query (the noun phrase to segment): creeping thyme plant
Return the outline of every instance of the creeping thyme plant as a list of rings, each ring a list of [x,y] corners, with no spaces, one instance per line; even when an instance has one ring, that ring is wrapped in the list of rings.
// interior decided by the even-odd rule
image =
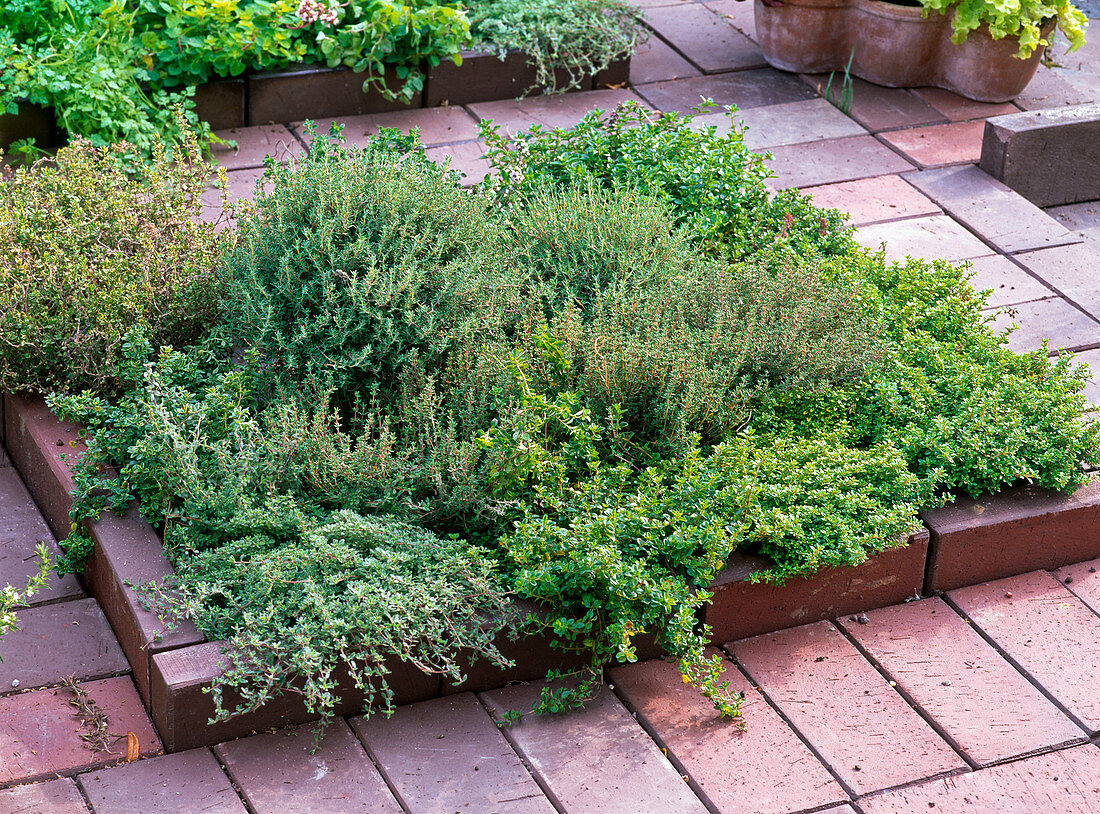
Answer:
[[[917,511],[961,493],[978,495],[1021,481],[1067,490],[1086,480],[1080,462],[1100,452],[1100,424],[1083,422],[1085,369],[1066,357],[1013,353],[989,326],[965,267],[912,260],[895,264],[856,245],[838,212],[819,209],[798,192],[767,193],[765,160],[747,151],[737,126],[724,134],[682,116],[624,106],[563,130],[537,130],[511,138],[486,130],[496,174],[472,192],[427,158],[415,138],[384,132],[357,151],[322,137],[298,164],[269,166],[266,190],[241,211],[203,288],[219,297],[201,335],[137,331],[120,344],[110,375],[71,377],[0,354],[0,378],[33,389],[60,389],[48,401],[63,417],[85,425],[88,450],[76,469],[75,532],[65,543],[69,566],[77,567],[89,544],[79,522],[139,499],[143,514],[161,533],[177,578],[144,588],[148,601],[167,617],[190,616],[208,638],[227,640],[226,671],[216,688],[221,716],[252,707],[289,688],[326,716],[337,708],[341,675],[361,686],[376,709],[390,702],[386,675],[411,666],[460,680],[470,657],[505,663],[497,644],[504,630],[540,630],[591,660],[572,685],[547,689],[537,707],[552,712],[584,702],[607,663],[635,660],[642,642],[655,641],[723,715],[737,715],[740,700],[725,683],[700,617],[712,582],[734,550],[761,555],[772,563],[752,578],[778,582],[831,566],[853,565],[903,540],[917,525]],[[93,340],[64,322],[43,327],[76,348]],[[24,183],[8,209],[26,211],[40,186]],[[104,276],[111,297],[128,297],[124,275]],[[41,276],[31,281],[44,297],[59,296]],[[516,600],[535,601],[541,610],[518,615]]]

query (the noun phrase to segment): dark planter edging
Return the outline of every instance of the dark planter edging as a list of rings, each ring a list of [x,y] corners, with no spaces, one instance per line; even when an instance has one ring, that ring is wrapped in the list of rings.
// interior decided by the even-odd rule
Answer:
[[[928,528],[911,534],[907,546],[887,549],[857,567],[827,569],[808,579],[791,580],[784,586],[748,583],[744,578],[766,564],[762,559],[736,554],[713,585],[714,598],[704,615],[715,642],[724,642],[902,602],[909,598],[1042,569],[1054,568],[1100,556],[1100,483],[1092,483],[1067,496],[1035,488],[1010,489],[981,501],[963,499],[921,515]],[[289,692],[251,713],[209,726],[215,705],[207,689],[219,673],[223,642],[206,642],[189,622],[162,637],[164,626],[154,614],[144,610],[131,586],[172,573],[155,531],[134,511],[124,517],[106,516],[88,526],[96,546],[86,573],[89,592],[100,602],[133,667],[135,679],[168,751],[178,751],[313,718],[298,695]],[[58,421],[41,400],[7,394],[3,400],[4,430],[8,452],[55,534],[68,535],[72,481],[61,455],[74,452],[65,439],[76,439],[78,428]],[[484,662],[469,664],[466,682],[458,686],[395,661],[389,680],[398,705],[456,692],[495,689],[513,681],[539,679],[550,668],[584,664],[584,654],[564,654],[552,648],[545,637],[527,636],[511,642],[503,636],[497,645],[517,666],[501,671]],[[340,713],[358,711],[363,700],[346,681]],[[648,658],[661,654],[651,640],[639,644],[639,657]]]

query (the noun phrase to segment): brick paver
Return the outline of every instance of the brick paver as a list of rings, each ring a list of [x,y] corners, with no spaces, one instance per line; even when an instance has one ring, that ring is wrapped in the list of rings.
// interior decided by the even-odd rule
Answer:
[[[990,254],[991,249],[951,218],[943,215],[937,215],[868,225],[857,230],[855,237],[857,242],[875,250],[884,245],[887,260],[901,260],[907,257],[961,261]]]
[[[1063,585],[1047,572],[1034,572],[1024,575],[949,592],[948,596],[968,617],[1047,692],[1094,733],[1100,730],[1100,659],[1096,659],[1097,643],[1100,639],[1100,618]]]
[[[535,124],[548,129],[573,126],[593,109],[612,110],[623,101],[641,101],[635,94],[628,90],[605,89],[595,91],[549,96],[530,97],[520,100],[510,100],[473,104],[468,107],[478,120],[491,120],[504,131],[513,133],[528,129]]]
[[[343,125],[342,134],[348,146],[363,146],[382,128],[391,128],[406,132],[415,128],[419,129],[421,142],[428,146],[472,140],[478,137],[477,121],[462,108],[456,105],[413,110],[345,117],[320,119],[314,122],[315,135],[326,135],[333,125]],[[310,140],[305,123],[300,121],[292,126],[293,132],[308,144]]]
[[[5,635],[0,641],[0,693],[9,692],[13,684],[27,689],[52,684],[72,675],[82,680],[105,677],[130,672],[130,667],[97,601],[93,597],[18,611],[20,629]]]
[[[906,179],[951,215],[1002,252],[1012,253],[1078,242],[1079,238],[1036,206],[974,166],[937,169],[907,174]]]
[[[646,21],[660,36],[704,72],[711,73],[767,66],[758,46],[721,16],[700,3],[687,3],[679,6],[659,6],[646,11]]]
[[[217,745],[214,750],[254,814],[281,814],[285,812],[306,811],[322,802],[326,814],[337,814],[366,811],[382,814],[402,811],[372,762],[343,719],[336,719],[318,740],[315,726],[309,725],[250,737]]]
[[[1040,67],[1026,89],[1014,100],[1015,104],[1024,110],[1047,109],[1087,103],[1096,99],[1095,95],[1073,85],[1050,69]]]
[[[522,721],[506,728],[506,736],[539,779],[554,803],[571,812],[621,812],[625,814],[642,811],[681,812],[706,812],[704,806],[638,723],[630,715],[610,689],[605,688],[581,710],[548,717],[535,715],[529,710],[540,694],[540,686],[532,683],[486,693],[482,697],[491,712],[499,717],[512,710],[522,713]]]
[[[846,793],[806,746],[732,664],[721,677],[730,682],[730,691],[746,694],[742,705],[745,727],[744,732],[718,717],[713,706],[692,686],[684,684],[676,666],[657,660],[612,669],[610,676],[615,688],[671,759],[689,775],[716,812],[785,812],[811,808],[849,799]]]
[[[915,95],[952,121],[964,121],[1019,112],[1012,103],[984,103],[971,100],[947,90],[936,88],[916,88],[912,90]]]
[[[1067,814],[1093,814],[1100,809],[1100,749],[1093,745],[1086,745],[966,774],[924,783],[859,801],[864,814],[912,814],[916,812],[997,812],[1001,814],[1050,813]]]
[[[555,811],[552,806],[476,697],[471,692],[400,707],[392,717],[353,718],[351,723],[408,811],[429,813],[440,811],[507,811],[523,814]]]
[[[651,36],[649,40],[641,45],[631,60],[630,69],[630,82],[636,85],[700,75],[700,71],[670,46],[657,36]]]
[[[147,716],[131,680],[127,676],[82,683],[90,697],[109,719],[111,734],[121,736],[121,742],[114,742],[112,754],[91,750],[82,743],[79,736],[84,730],[69,702],[72,692],[63,688],[44,689],[0,698],[0,776],[0,785],[32,780],[107,764],[124,757],[127,731],[137,735],[142,755],[152,754],[160,750],[160,742]]]
[[[481,181],[491,170],[490,162],[485,158],[486,145],[479,141],[428,149],[424,152],[427,158],[440,163],[449,160],[449,168],[463,174],[463,184],[475,184]]]
[[[88,812],[87,807],[74,781],[68,777],[39,783],[14,787],[0,791],[0,814],[74,814]]]
[[[874,223],[928,215],[941,214],[942,210],[929,199],[897,175],[885,175],[877,177],[807,188],[802,191],[812,196],[815,205],[826,208],[835,208],[849,215],[851,223],[856,226],[864,226]]]
[[[1015,259],[1040,278],[1095,317],[1100,317],[1100,251],[1089,245],[1079,243],[1017,254]]]
[[[768,68],[675,80],[637,86],[634,90],[653,107],[668,112],[691,113],[699,105],[702,98],[709,98],[719,106],[733,105],[741,109],[788,103],[816,98],[814,92],[789,74]]]
[[[744,109],[737,112],[736,118],[744,124],[744,143],[751,151],[774,147],[865,134],[865,130],[824,99],[811,99],[796,102]],[[728,132],[730,124],[729,118],[724,112],[700,115],[697,120],[701,124],[717,124],[720,132]]]
[[[982,141],[985,121],[981,120],[932,125],[882,133],[881,138],[914,161],[922,168],[976,162],[981,159]]]
[[[831,623],[821,622],[736,642],[726,646],[788,720],[850,789],[862,794],[964,768],[966,764],[905,701]]]
[[[1065,567],[1053,572],[1056,579],[1065,586],[1096,613],[1100,616],[1100,559]],[[1088,354],[1083,354],[1081,361],[1089,361]],[[1093,366],[1094,372],[1100,372],[1100,366]]]
[[[78,782],[90,801],[95,814],[181,814],[186,811],[207,814],[243,814],[247,811],[213,754],[204,748],[157,757],[78,776]]]
[[[1010,259],[1002,255],[991,255],[970,259],[973,275],[969,283],[976,291],[989,290],[986,306],[1002,306],[1048,298],[1055,294],[1053,290],[1035,277],[1029,274]]]
[[[886,672],[909,698],[976,764],[986,765],[1017,756],[1084,739],[1084,733],[1054,706],[938,597],[868,612],[865,623],[841,621],[849,634]]]
[[[1018,353],[1038,350],[1046,339],[1050,352],[1060,349],[1074,350],[1100,345],[1100,324],[1060,296],[1046,299],[1021,303],[999,311],[990,326],[998,332],[1013,325],[1017,327],[1008,337],[1008,347]]]
[[[1046,210],[1048,214],[1054,217],[1070,230],[1084,238],[1085,242],[1100,250],[1100,201],[1093,201],[1054,207]]]
[[[211,149],[212,156],[218,164],[232,170],[262,167],[267,156],[271,155],[281,162],[299,157],[304,154],[304,147],[285,125],[263,125],[215,132],[216,136],[223,140],[236,142],[236,147],[224,146],[216,144]]]
[[[928,104],[906,90],[880,87],[853,77],[850,111],[850,115],[858,122],[873,132],[922,125],[947,122],[947,118]],[[811,87],[824,93],[829,81],[828,74],[802,77]],[[839,99],[841,95],[842,76],[833,77],[831,89],[835,98]]]
[[[732,25],[752,40],[757,41],[754,4],[741,0],[704,0],[704,5],[727,20]]]
[[[774,158],[768,163],[775,176],[771,181],[774,188],[807,187],[903,172],[913,169],[913,165],[869,135],[864,135],[774,148],[769,151]]]

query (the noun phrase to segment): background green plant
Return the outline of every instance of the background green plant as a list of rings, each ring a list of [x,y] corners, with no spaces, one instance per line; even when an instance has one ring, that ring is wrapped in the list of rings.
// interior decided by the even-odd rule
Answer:
[[[1019,41],[1018,58],[1027,59],[1037,48],[1047,46],[1050,42],[1043,38],[1042,30],[1048,21],[1057,21],[1057,27],[1066,37],[1070,44],[1069,51],[1075,51],[1084,44],[1088,21],[1084,13],[1068,0],[1056,0],[1049,2],[1042,0],[920,0],[926,15],[932,10],[944,14],[950,13],[953,30],[952,41],[958,43],[965,41],[970,32],[985,24],[992,38],[1017,37]]]

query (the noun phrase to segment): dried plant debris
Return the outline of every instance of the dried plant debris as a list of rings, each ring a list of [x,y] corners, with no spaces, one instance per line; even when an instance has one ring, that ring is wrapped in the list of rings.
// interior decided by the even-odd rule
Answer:
[[[83,730],[79,736],[85,747],[94,752],[100,752],[112,755],[119,754],[110,748],[112,743],[123,738],[127,738],[127,750],[126,757],[129,761],[131,753],[136,754],[136,737],[129,733],[122,735],[114,735],[109,732],[109,719],[106,713],[77,681],[76,676],[72,675],[62,681],[62,686],[72,692],[74,697],[68,701],[74,708]]]

